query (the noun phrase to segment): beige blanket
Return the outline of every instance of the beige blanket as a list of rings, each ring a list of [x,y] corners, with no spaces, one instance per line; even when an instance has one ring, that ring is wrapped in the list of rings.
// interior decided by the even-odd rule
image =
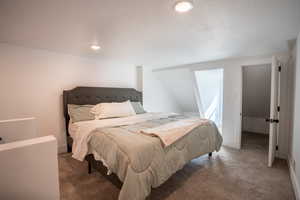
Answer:
[[[172,144],[184,136],[197,127],[211,122],[207,121],[209,120],[196,118],[192,118],[190,119],[185,119],[173,122],[168,123],[160,126],[148,129],[141,130],[140,132],[147,135],[150,135],[158,137],[162,142],[164,146],[165,147],[166,147]]]
[[[191,160],[205,154],[219,150],[222,143],[222,138],[213,122],[204,123],[199,125],[172,144],[164,148],[159,137],[153,137],[140,133],[141,130],[152,128],[183,119],[183,116],[177,116],[147,121],[131,125],[103,128],[97,129],[92,132],[89,144],[89,148],[100,156],[104,160],[110,171],[116,174],[123,183],[123,185],[119,196],[119,200],[144,200],[150,193],[152,187],[158,187],[163,183],[173,174],[182,168]]]

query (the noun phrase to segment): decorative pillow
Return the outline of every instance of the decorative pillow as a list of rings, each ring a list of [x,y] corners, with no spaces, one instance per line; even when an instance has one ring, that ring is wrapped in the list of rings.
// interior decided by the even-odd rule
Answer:
[[[68,107],[68,111],[70,118],[73,123],[77,122],[82,121],[94,120],[95,119],[95,115],[91,113],[91,109],[95,106],[93,105],[77,105],[69,104]]]
[[[130,101],[125,101],[127,102],[117,103],[102,103],[98,104],[92,108],[91,112],[96,115],[96,119],[117,118],[115,117],[125,117],[135,115],[137,114],[135,112]]]
[[[131,102],[133,108],[136,114],[142,114],[146,113],[146,112],[140,102]]]

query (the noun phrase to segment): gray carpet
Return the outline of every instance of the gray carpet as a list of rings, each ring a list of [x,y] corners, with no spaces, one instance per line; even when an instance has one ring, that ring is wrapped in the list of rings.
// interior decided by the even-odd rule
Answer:
[[[181,200],[183,199],[196,200],[291,200],[295,199],[289,175],[287,163],[283,160],[277,159],[273,168],[267,168],[267,137],[258,134],[246,133],[243,136],[243,148],[239,151],[224,147],[219,153],[215,153],[210,161],[207,156],[203,156],[187,164],[185,168],[179,171],[160,187],[152,190],[151,194],[147,199],[152,200],[156,199],[173,200]],[[61,200],[117,200],[120,189],[105,177],[97,172],[92,173],[91,175],[87,174],[87,165],[72,159],[70,154],[61,154],[59,158],[60,182]]]

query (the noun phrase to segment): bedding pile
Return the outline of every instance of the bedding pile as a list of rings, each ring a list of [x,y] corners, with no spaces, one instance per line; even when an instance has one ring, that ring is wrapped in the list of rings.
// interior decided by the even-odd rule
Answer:
[[[70,125],[70,133],[74,141],[73,146],[73,157],[82,161],[88,153],[93,153],[96,160],[101,160],[108,169],[110,171],[116,174],[123,183],[123,185],[119,196],[119,200],[144,200],[150,193],[152,187],[158,187],[168,179],[173,174],[180,169],[191,160],[205,154],[219,150],[222,143],[222,138],[217,128],[214,123],[208,120],[200,120],[199,118],[191,119],[172,113],[146,113],[128,117],[80,122]],[[165,146],[162,142],[162,137],[156,137],[164,132],[171,133],[179,132],[183,133],[169,144]],[[145,134],[145,132],[157,135],[155,137]],[[184,127],[183,130],[178,130]]]

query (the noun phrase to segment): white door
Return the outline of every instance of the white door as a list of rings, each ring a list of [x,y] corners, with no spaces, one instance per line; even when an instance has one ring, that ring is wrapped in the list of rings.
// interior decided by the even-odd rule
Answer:
[[[269,134],[269,145],[268,166],[271,168],[275,158],[277,144],[278,140],[279,124],[280,101],[280,74],[281,68],[280,64],[277,60],[275,56],[272,59],[271,85],[271,98],[270,117],[269,121],[270,125]]]

